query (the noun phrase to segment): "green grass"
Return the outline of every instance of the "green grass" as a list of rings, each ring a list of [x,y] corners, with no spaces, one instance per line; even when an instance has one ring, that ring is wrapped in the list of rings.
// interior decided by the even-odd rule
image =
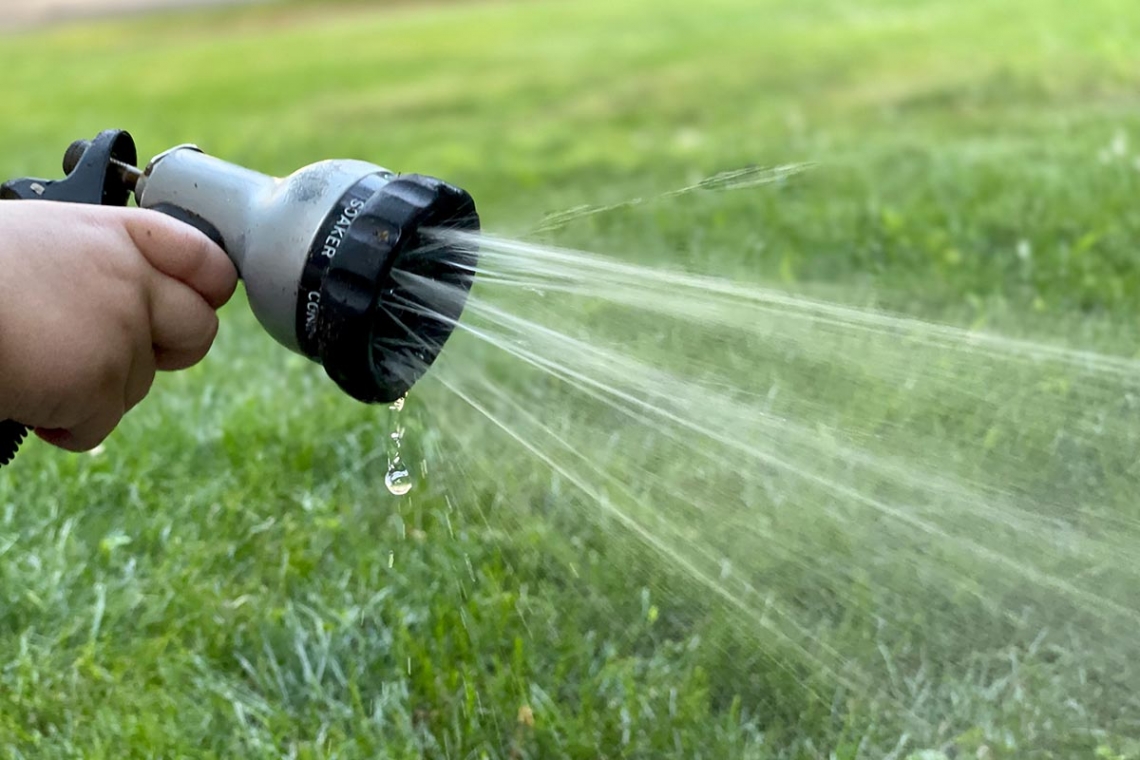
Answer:
[[[1140,118],[1135,108],[1140,9],[1122,0],[874,0],[856,7],[838,0],[583,0],[571,3],[445,3],[393,8],[287,6],[117,21],[6,38],[0,129],[0,176],[53,175],[68,142],[112,126],[131,130],[146,155],[183,142],[272,174],[337,155],[445,177],[472,191],[488,229],[522,235],[551,211],[649,196],[740,165],[815,162],[812,171],[776,188],[677,198],[592,217],[546,236],[561,244],[748,281],[763,281],[936,318],[1137,356]],[[339,394],[318,368],[278,348],[259,330],[240,296],[226,310],[217,348],[201,367],[159,380],[150,400],[127,419],[100,455],[71,457],[34,442],[0,476],[0,751],[15,757],[609,757],[865,757],[886,754],[911,727],[871,693],[832,694],[807,664],[778,665],[764,636],[572,494],[571,486],[458,407],[411,397],[409,443],[428,460],[430,475],[405,499],[388,497],[377,457],[392,426],[386,410],[363,409]],[[984,629],[965,601],[960,612],[930,609],[928,620],[963,621],[945,635],[917,618],[891,647],[900,664],[923,646],[939,653],[933,725],[907,743],[1006,757],[1140,757],[1137,705],[1074,645],[1047,658],[1024,646],[1001,647],[1005,628]],[[1047,462],[1025,459],[1013,487],[1094,492],[1136,520],[1126,447],[1100,463],[1120,477],[1092,485],[1083,468],[1037,477]],[[841,411],[854,421],[898,418],[964,438],[978,421],[890,406],[866,393]],[[830,645],[852,659],[876,657],[874,589],[861,589],[868,601],[827,634]],[[1011,402],[998,421],[1008,435],[1048,441],[1027,405]],[[832,614],[807,573],[787,583],[807,618]],[[675,466],[663,448],[623,474],[634,488]],[[858,539],[818,538],[841,557]],[[603,427],[586,406],[557,413]],[[1067,673],[1089,666],[1093,681],[1075,682]]]

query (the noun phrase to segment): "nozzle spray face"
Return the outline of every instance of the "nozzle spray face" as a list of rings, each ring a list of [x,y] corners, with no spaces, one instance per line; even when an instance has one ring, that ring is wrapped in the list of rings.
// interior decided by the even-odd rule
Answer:
[[[330,377],[351,396],[365,402],[392,402],[406,394],[434,361],[461,314],[475,268],[475,254],[468,248],[445,244],[428,233],[437,229],[479,230],[476,206],[468,193],[439,180],[419,175],[380,176],[371,174],[345,193],[326,217],[312,243],[301,275],[297,308],[297,335],[302,352],[322,363]],[[422,288],[411,286],[419,278],[427,278],[436,287]]]
[[[479,230],[479,218],[470,194],[440,180],[415,174],[396,175],[375,165],[354,161],[326,161],[306,167],[280,181],[225,162],[187,146],[166,153],[153,160],[136,186],[138,205],[164,211],[194,224],[221,243],[240,270],[252,308],[264,327],[282,344],[322,364],[331,378],[350,396],[368,403],[391,402],[403,396],[432,364],[458,320],[469,291],[476,262],[472,249],[440,243],[427,232],[434,229]],[[425,277],[438,288],[413,287]]]

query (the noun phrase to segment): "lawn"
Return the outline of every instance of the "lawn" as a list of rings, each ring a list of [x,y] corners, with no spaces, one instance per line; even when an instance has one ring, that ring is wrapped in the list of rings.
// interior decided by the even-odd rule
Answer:
[[[681,466],[694,449],[661,441],[460,338],[448,350],[518,398],[517,429],[536,442],[544,421],[581,450],[606,442],[606,473],[651,506],[633,522],[673,533],[664,552],[604,510],[609,498],[576,487],[563,458],[541,458],[431,380],[409,397],[405,457],[417,464],[417,487],[399,499],[383,487],[391,411],[354,404],[317,367],[277,347],[258,327],[240,295],[225,309],[218,344],[202,366],[161,380],[98,454],[71,457],[33,441],[0,476],[0,751],[11,757],[583,758],[904,758],[925,748],[963,757],[1140,757],[1135,577],[1138,484],[1131,380],[1057,395],[1045,408],[1026,390],[1039,371],[997,363],[943,366],[945,387],[987,394],[987,416],[931,404],[939,385],[894,404],[870,380],[848,395],[830,363],[800,358],[827,405],[816,421],[852,426],[874,451],[999,487],[1055,523],[1076,503],[1085,522],[1020,542],[1003,537],[1010,562],[971,576],[972,558],[857,519],[845,528],[817,517],[824,495],[798,492],[800,516],[767,526],[768,543],[747,532],[750,513],[729,506],[786,487],[745,471],[743,452],[711,471]],[[144,155],[184,142],[278,176],[323,157],[350,157],[447,178],[473,193],[487,230],[605,254],[629,263],[666,266],[1136,358],[1140,280],[1140,113],[1136,108],[1140,6],[1120,0],[867,0],[642,0],[529,3],[505,1],[425,4],[310,3],[156,16],[45,30],[3,39],[0,177],[54,175],[68,142],[110,127],[130,129]],[[717,345],[704,324],[663,335],[645,314],[592,306],[561,318],[647,363],[688,351],[718,365],[718,377],[765,394],[769,368],[750,363],[751,343]],[[805,645],[692,579],[685,543],[730,555],[812,628]],[[654,199],[535,233],[548,213],[654,196],[730,169],[803,163],[811,168],[772,186]],[[1072,407],[1096,401],[1109,410],[1108,437],[1059,454],[1053,444]],[[858,365],[909,357],[878,342]],[[1097,615],[1081,604],[1094,590],[1111,604]],[[986,542],[984,514],[975,526],[945,525]],[[898,482],[860,483],[902,500]],[[863,686],[822,666],[852,664]],[[710,506],[704,531],[684,505]],[[1021,567],[1062,581],[1017,581]],[[727,405],[709,417],[732,430]],[[836,356],[859,352],[833,335]],[[815,456],[802,440],[787,456]]]

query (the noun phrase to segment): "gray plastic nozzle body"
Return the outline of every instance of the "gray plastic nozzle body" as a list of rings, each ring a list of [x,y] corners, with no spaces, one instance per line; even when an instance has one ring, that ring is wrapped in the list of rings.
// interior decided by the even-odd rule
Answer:
[[[140,206],[148,209],[174,207],[206,222],[220,235],[222,244],[244,282],[252,310],[265,329],[281,344],[300,353],[296,325],[299,285],[303,269],[321,225],[344,193],[365,176],[379,174],[390,178],[391,172],[365,161],[333,160],[312,164],[280,180],[210,156],[191,146],[182,146],[155,157],[138,183],[136,197]]]

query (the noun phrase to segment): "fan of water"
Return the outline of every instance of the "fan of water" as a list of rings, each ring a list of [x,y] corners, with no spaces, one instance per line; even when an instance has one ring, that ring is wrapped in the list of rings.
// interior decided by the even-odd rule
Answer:
[[[805,693],[834,708],[852,693],[875,695],[882,741],[936,744],[982,719],[978,702],[1028,704],[1040,736],[1110,730],[1137,732],[1140,640],[1140,472],[1137,462],[1140,361],[935,324],[717,279],[632,264],[592,254],[496,238],[438,234],[480,248],[480,272],[456,335],[418,392],[449,433],[455,502],[471,482],[536,482],[542,508],[572,520],[599,522],[636,540],[731,614],[736,636],[747,643],[742,669],[778,671]],[[440,298],[439,285],[401,273],[409,289]]]

